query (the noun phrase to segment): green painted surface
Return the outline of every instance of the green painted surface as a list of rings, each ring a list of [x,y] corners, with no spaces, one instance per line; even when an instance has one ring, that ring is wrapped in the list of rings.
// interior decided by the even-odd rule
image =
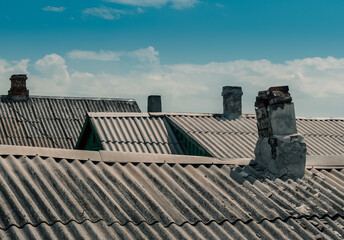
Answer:
[[[102,150],[101,142],[97,139],[97,137],[93,131],[89,134],[87,141],[86,139],[85,150],[89,150],[96,151]]]
[[[101,144],[101,142],[90,120],[91,119],[87,119],[83,127],[82,131],[75,148],[76,149],[88,150],[95,151],[103,150],[103,148]]]
[[[207,156],[211,157],[211,155],[207,152],[199,147],[195,144],[191,142],[188,138],[186,138],[184,134],[171,125],[171,127],[179,143],[183,149],[185,154],[187,155],[202,156]]]

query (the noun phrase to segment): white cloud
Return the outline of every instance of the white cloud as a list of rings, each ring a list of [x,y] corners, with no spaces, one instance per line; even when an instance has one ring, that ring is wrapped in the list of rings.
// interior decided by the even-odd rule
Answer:
[[[70,87],[71,82],[71,78],[69,73],[67,69],[67,66],[64,59],[60,56],[56,54],[45,55],[42,59],[40,59],[35,62],[35,68],[39,73],[29,78],[33,85],[33,90],[43,95],[49,94],[54,95],[59,95],[68,88]]]
[[[75,79],[82,79],[80,80],[87,78],[91,78],[95,76],[96,75],[86,72],[75,72],[72,74],[72,78]]]
[[[189,64],[161,65],[159,59],[159,52],[152,47],[124,53],[123,51],[122,65],[128,58],[137,58],[139,66],[142,63],[143,68],[134,68],[126,73],[111,73],[111,69],[107,72],[98,73],[73,70],[68,70],[67,63],[61,56],[54,54],[47,55],[34,63],[38,72],[29,76],[31,94],[113,97],[127,97],[137,99],[143,111],[145,110],[146,97],[150,94],[161,94],[163,98],[163,106],[166,111],[211,112],[222,112],[221,87],[227,85],[237,85],[242,86],[244,91],[243,102],[244,112],[254,113],[253,105],[255,96],[259,90],[264,90],[271,86],[282,85],[289,85],[291,93],[296,104],[297,114],[305,116],[343,116],[343,111],[340,103],[344,102],[344,58],[339,59],[331,57],[323,58],[312,58],[298,59],[277,64],[264,60],[250,61],[242,60],[223,62],[211,62],[207,64]],[[4,60],[0,60],[0,76],[7,81],[11,74],[21,72],[27,72],[28,60],[22,60],[15,63],[9,63]]]
[[[66,10],[66,8],[64,7],[60,7],[48,6],[41,9],[44,11],[58,12],[62,12]]]
[[[118,19],[119,19],[121,15],[126,14],[126,12],[121,10],[116,9],[107,7],[101,7],[97,8],[88,8],[83,10],[83,14],[85,15],[89,15],[105,19],[109,20]]]
[[[159,52],[154,49],[154,47],[150,46],[149,47],[140,49],[134,51],[128,52],[122,52],[108,51],[100,50],[99,52],[82,50],[73,50],[67,53],[67,54],[70,59],[88,60],[109,61],[119,61],[121,57],[129,57],[137,60],[141,62],[142,63],[155,64],[153,65],[160,64],[159,57]]]
[[[159,8],[167,4],[171,4],[172,7],[176,9],[183,9],[193,7],[198,3],[199,3],[199,0],[106,0],[106,1],[125,5],[129,5],[141,7],[154,7]]]
[[[28,72],[28,67],[29,61],[28,59],[24,59],[17,61],[9,62],[3,59],[0,59],[0,89],[2,89],[2,91],[0,95],[4,94],[8,94],[6,90],[9,90],[10,86],[10,82],[9,79],[11,75],[16,74],[27,74]]]
[[[29,61],[29,59],[23,59],[19,61],[14,61],[11,63],[10,63],[3,59],[0,59],[0,74],[18,74],[18,72],[21,73],[27,73],[27,69]]]
[[[148,48],[140,49],[130,52],[127,55],[133,58],[137,59],[142,62],[147,62],[151,64],[155,64],[159,63],[159,52],[154,49],[154,47],[150,46]]]
[[[89,60],[109,61],[116,61],[120,60],[120,56],[122,55],[120,52],[106,51],[101,50],[100,52],[91,51],[73,50],[68,53],[68,57],[72,59]]]

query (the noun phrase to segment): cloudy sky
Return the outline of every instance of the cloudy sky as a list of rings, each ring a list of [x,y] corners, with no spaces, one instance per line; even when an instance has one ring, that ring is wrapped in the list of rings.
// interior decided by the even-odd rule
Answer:
[[[31,95],[88,96],[124,98],[133,98],[137,100],[142,110],[146,111],[146,97],[151,94],[161,94],[163,98],[163,110],[171,112],[222,112],[221,88],[226,85],[243,86],[243,113],[254,113],[254,101],[258,91],[266,89],[270,86],[289,85],[295,104],[297,116],[330,117],[344,117],[344,1],[334,0],[279,0],[135,0],[87,0],[81,1],[53,0],[17,1],[0,2],[0,94],[6,94],[10,86],[9,76],[13,73],[28,73],[28,87]]]

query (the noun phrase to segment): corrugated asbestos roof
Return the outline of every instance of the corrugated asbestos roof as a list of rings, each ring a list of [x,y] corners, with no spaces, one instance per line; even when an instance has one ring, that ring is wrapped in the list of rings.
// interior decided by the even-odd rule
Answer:
[[[106,113],[88,113],[89,118],[101,141],[104,150],[127,152],[156,153],[169,154],[183,154],[183,150],[180,146],[165,117],[157,116],[157,117],[146,114],[138,114]]]
[[[220,238],[231,239],[317,239],[321,237],[332,239],[344,239],[344,170],[334,168],[326,170],[312,168],[306,171],[305,176],[299,180],[277,179],[254,164],[241,166],[224,163],[216,159],[203,157],[198,161],[199,157],[170,155],[105,152],[95,152],[0,146],[0,236],[4,238],[40,238],[45,239],[78,238],[82,237],[90,239],[118,238],[169,239],[191,238],[210,239]],[[205,164],[201,164],[204,159],[210,159]],[[142,159],[135,163],[130,159]],[[155,163],[158,158],[163,163]]]
[[[167,114],[171,124],[175,127],[184,132],[203,148],[209,152],[213,156],[219,158],[253,158],[255,145],[258,137],[255,115],[245,115],[235,120],[229,120],[224,118],[220,115],[209,115]],[[337,155],[344,154],[344,119],[328,119],[306,118],[296,118],[298,132],[303,135],[307,146],[307,154],[312,155]]]
[[[10,100],[5,96],[0,97],[0,144],[60,148],[73,149],[80,133],[87,112],[141,112],[135,100],[127,99],[93,98],[55,97],[32,96],[26,101],[14,101]]]
[[[255,115],[245,115],[235,120],[229,120],[217,114],[158,113],[89,113],[89,116],[96,131],[100,138],[104,150],[127,152],[156,153],[171,154],[184,154],[183,148],[176,138],[171,126],[177,129],[193,142],[213,156],[219,158],[253,158],[255,145],[258,138]],[[307,144],[307,155],[339,155],[344,154],[344,119],[297,118],[297,126],[299,133],[303,135]]]

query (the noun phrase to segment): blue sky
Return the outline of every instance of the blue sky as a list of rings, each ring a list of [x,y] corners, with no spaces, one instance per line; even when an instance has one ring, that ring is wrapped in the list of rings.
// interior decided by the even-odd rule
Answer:
[[[1,1],[0,6],[0,85],[3,90],[2,94],[6,94],[9,84],[8,78],[14,73],[24,72],[29,74],[28,86],[31,94],[40,95],[93,96],[135,98],[144,111],[146,107],[146,97],[150,94],[163,94],[163,110],[178,112],[222,112],[221,87],[225,85],[238,85],[243,87],[243,112],[254,113],[253,103],[257,92],[274,85],[289,85],[296,107],[296,112],[299,116],[344,117],[344,87],[344,30],[343,1],[313,1],[232,0],[111,0],[71,1],[37,0],[35,1]]]

